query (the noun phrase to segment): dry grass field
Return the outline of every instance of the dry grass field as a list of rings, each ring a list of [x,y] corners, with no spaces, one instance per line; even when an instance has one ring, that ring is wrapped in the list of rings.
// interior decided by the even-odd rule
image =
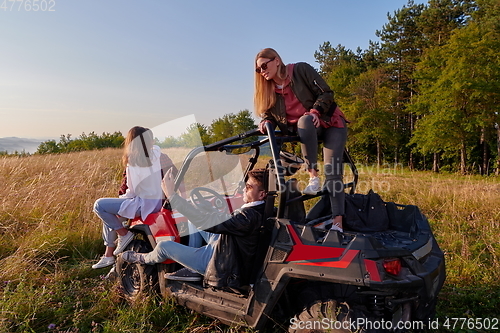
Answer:
[[[2,200],[0,211],[0,235],[3,246],[0,250],[2,268],[0,274],[3,280],[15,280],[21,267],[29,271],[33,264],[42,265],[55,259],[63,260],[60,255],[82,250],[81,254],[82,258],[89,255],[90,246],[100,234],[99,223],[91,209],[95,199],[104,196],[116,196],[117,184],[120,180],[122,170],[119,164],[120,154],[118,150],[84,152],[66,155],[40,155],[22,158],[14,157],[0,159],[0,196]],[[81,248],[79,244],[85,244],[89,250]]]
[[[99,277],[106,272],[93,270],[89,267],[102,254],[101,223],[92,211],[93,202],[100,197],[115,196],[121,179],[121,150],[109,149],[58,155],[0,158],[0,332],[177,332],[242,331],[220,325],[209,319],[192,314],[168,301],[149,298],[139,304],[130,304],[122,300],[115,284]],[[447,281],[439,298],[438,317],[500,317],[500,179],[493,177],[438,175],[428,172],[411,172],[397,168],[375,168],[359,166],[360,180],[358,191],[365,194],[371,187],[387,201],[418,205],[430,220],[439,244],[446,253]],[[185,152],[179,150],[178,156],[170,155],[178,166]]]

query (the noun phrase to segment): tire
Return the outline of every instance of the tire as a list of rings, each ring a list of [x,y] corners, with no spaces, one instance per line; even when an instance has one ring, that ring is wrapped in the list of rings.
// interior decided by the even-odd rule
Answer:
[[[142,295],[153,292],[158,292],[158,274],[156,265],[150,265],[132,264],[124,261],[121,256],[118,256],[116,264],[116,270],[122,287],[122,291],[126,298],[133,300]],[[139,253],[147,253],[153,250],[151,247],[146,241],[135,239],[127,246],[126,250],[132,250]]]
[[[317,301],[313,303],[291,319],[288,332],[293,333],[314,333],[333,332],[337,333],[346,332],[367,332],[362,328],[358,329],[357,327],[351,325],[352,322],[354,325],[359,317],[364,317],[360,311],[355,311],[349,307],[347,303],[338,304],[338,301],[329,299],[331,300],[327,300]]]
[[[160,294],[165,298],[168,296],[168,291],[166,286],[168,280],[165,279],[165,274],[174,272],[176,270],[176,266],[175,262],[170,264],[156,264],[158,273],[157,279],[158,277],[158,286]]]
[[[397,320],[396,321],[394,319],[395,314],[393,314],[393,318],[394,326],[397,327],[393,330],[394,332],[395,333],[402,333],[410,331],[408,329],[404,329],[405,325],[403,324],[408,323],[410,323],[408,327],[411,327],[412,313],[413,312],[412,307],[412,303],[408,302],[401,304],[400,310],[399,308],[400,313]],[[398,326],[402,328],[396,329]]]

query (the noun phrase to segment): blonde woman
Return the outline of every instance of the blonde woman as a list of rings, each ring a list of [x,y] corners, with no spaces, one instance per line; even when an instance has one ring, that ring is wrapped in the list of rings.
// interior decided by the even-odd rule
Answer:
[[[297,134],[301,140],[301,148],[310,178],[307,187],[303,190],[303,194],[316,194],[321,188],[317,166],[318,144],[318,138],[322,139],[324,144],[324,168],[326,181],[325,185],[329,193],[333,220],[332,228],[343,232],[342,220],[344,213],[344,205],[345,195],[343,185],[343,167],[342,158],[347,136],[346,118],[334,101],[334,93],[313,67],[303,62],[285,65],[278,53],[273,48],[265,48],[255,56],[255,84],[254,101],[256,115],[262,119],[259,125],[260,132],[265,133],[265,124],[269,123],[278,128],[284,133],[291,134]]]

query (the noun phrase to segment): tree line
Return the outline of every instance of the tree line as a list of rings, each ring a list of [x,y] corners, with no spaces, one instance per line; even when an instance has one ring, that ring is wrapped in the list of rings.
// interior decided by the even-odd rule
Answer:
[[[496,0],[431,0],[425,5],[410,1],[402,8],[388,15],[388,22],[376,33],[381,42],[370,42],[368,49],[352,51],[341,45],[334,47],[327,41],[315,53],[315,59],[320,65],[320,72],[336,94],[336,100],[350,121],[348,145],[356,160],[363,163],[391,163],[406,164],[409,168],[438,171],[443,170],[487,174],[494,171],[498,174],[500,163],[500,56],[500,2]]]
[[[211,125],[207,126],[199,123],[192,124],[186,131],[178,137],[169,136],[162,141],[156,140],[156,144],[163,148],[176,147],[196,147],[202,145],[206,145],[247,131],[256,128],[252,114],[247,110],[243,110],[235,114],[231,113],[223,116],[212,121]],[[37,149],[36,154],[52,154],[65,153],[106,148],[118,148],[122,147],[125,139],[121,132],[107,133],[99,135],[92,132],[88,134],[84,133],[77,138],[73,139],[71,134],[61,135],[59,141],[53,140],[48,140],[41,143]]]
[[[178,137],[169,136],[163,142],[157,142],[158,145],[163,148],[170,147],[196,147],[202,145],[207,145],[245,132],[256,128],[255,122],[249,110],[242,110],[239,112],[226,114],[221,117],[216,119],[208,126],[200,123],[196,123],[187,128],[185,133],[182,134]]]
[[[103,133],[102,135],[98,135],[93,132],[88,134],[82,133],[79,138],[73,139],[71,138],[72,134],[61,135],[59,141],[53,140],[48,140],[43,142],[39,145],[35,154],[53,154],[75,152],[79,151],[100,149],[112,147],[113,148],[123,146],[124,138],[121,132],[107,133]]]

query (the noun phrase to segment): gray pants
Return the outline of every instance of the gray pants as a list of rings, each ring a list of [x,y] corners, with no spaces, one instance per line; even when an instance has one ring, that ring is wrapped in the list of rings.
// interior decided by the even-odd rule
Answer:
[[[338,128],[334,127],[326,128],[321,127],[316,128],[313,123],[313,116],[309,115],[304,115],[299,120],[297,126],[297,131],[301,141],[301,149],[308,169],[317,169],[318,143],[318,139],[323,140],[324,147],[323,150],[324,159],[325,185],[330,195],[330,199],[332,215],[334,217],[338,215],[344,215],[345,197],[343,178],[343,154],[347,138],[347,128],[344,121],[344,128]]]

